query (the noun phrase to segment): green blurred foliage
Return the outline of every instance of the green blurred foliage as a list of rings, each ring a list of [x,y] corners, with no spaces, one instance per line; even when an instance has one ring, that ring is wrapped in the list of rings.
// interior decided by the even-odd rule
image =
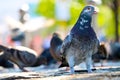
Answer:
[[[55,0],[40,0],[38,4],[38,6],[36,10],[36,13],[42,16],[44,16],[48,18],[55,18]],[[74,24],[79,15],[81,11],[85,5],[84,3],[86,2],[83,0],[75,0],[73,1],[72,1],[70,9],[71,18],[68,23],[68,25],[73,24]]]
[[[102,0],[102,4],[103,4],[107,5],[112,3],[114,1],[112,0]]]
[[[44,16],[48,18],[53,18],[56,22],[56,24],[45,30],[44,30],[41,32],[43,36],[46,36],[47,34],[51,34],[50,33],[55,31],[58,27],[58,26],[56,25],[61,24],[59,20],[58,22],[55,18],[55,0],[39,0],[38,7],[37,5],[36,13],[42,16]],[[76,0],[72,1],[70,9],[70,14],[72,15],[70,19],[67,23],[64,24],[68,24],[67,25],[67,26],[75,24],[76,21],[80,13],[84,6],[84,2],[86,1],[83,0]],[[63,21],[62,24],[63,24],[65,23]]]
[[[84,7],[86,5],[84,3],[76,2],[78,1],[73,1],[71,4],[70,11],[71,17],[69,21],[69,24],[67,25],[71,25],[75,24],[75,23],[77,20],[80,14],[80,13]]]
[[[113,20],[114,16],[113,18],[113,13],[111,9],[109,9],[111,8],[105,5],[101,5],[100,7],[99,5],[100,12],[98,14],[97,21],[98,19],[97,23],[98,21],[98,26],[104,28],[104,32],[105,32],[107,37],[114,38],[114,34],[115,30],[114,25],[114,18]]]
[[[119,35],[120,33],[120,5],[118,11],[119,9],[119,17],[118,15],[119,19],[118,17],[119,23]]]
[[[36,13],[49,18],[54,18],[55,16],[55,8],[54,10],[55,6],[55,0],[39,0],[38,6],[36,10]]]
[[[112,9],[110,8],[110,4],[111,5],[113,0],[102,0],[103,2],[103,4],[99,6],[98,6],[100,10],[100,12],[98,14],[98,22],[97,20],[98,24],[98,27],[103,28],[105,33],[105,36],[109,38],[114,38],[115,34],[115,28],[114,17]],[[56,19],[55,18],[55,0],[40,0],[40,1],[36,10],[37,13],[48,18],[53,18],[55,19],[57,24],[58,24]],[[67,22],[67,26],[68,26],[72,25],[73,26],[77,20],[80,13],[84,6],[86,5],[85,0],[72,0],[70,8],[70,12],[71,16],[70,20]],[[52,26],[51,28],[47,29],[47,32],[51,32],[51,30],[55,30],[55,27]],[[120,14],[119,16],[119,24],[120,22]],[[120,12],[120,7],[119,9],[119,14]],[[55,24],[54,26],[56,26]],[[119,25],[120,27],[120,24]],[[120,35],[120,32],[119,33]]]

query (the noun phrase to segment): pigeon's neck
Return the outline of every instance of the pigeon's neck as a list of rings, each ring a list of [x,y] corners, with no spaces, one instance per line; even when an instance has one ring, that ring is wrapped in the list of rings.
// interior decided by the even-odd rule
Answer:
[[[78,20],[77,23],[78,24],[80,24],[80,26],[85,27],[85,25],[88,26],[86,25],[90,26],[91,25],[92,17],[87,15],[81,15]]]
[[[72,29],[70,33],[71,34],[76,36],[77,37],[81,38],[82,37],[86,37],[91,38],[96,37],[96,36],[95,32],[91,26],[91,24],[92,18],[90,16],[86,16],[82,15],[83,16],[80,16],[74,27]]]
[[[91,16],[87,16],[87,15],[82,15],[78,19],[75,25],[74,25],[74,27],[72,28],[71,33],[73,33],[74,34],[75,33],[75,34],[77,33],[77,34],[82,34],[83,33],[84,35],[85,31],[89,30],[91,28],[91,21],[92,21],[92,19]],[[83,32],[84,32],[84,33]]]

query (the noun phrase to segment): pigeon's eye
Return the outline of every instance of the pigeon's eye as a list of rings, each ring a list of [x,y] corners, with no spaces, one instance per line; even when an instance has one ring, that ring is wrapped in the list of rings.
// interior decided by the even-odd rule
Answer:
[[[86,8],[89,10],[91,10],[91,8]]]

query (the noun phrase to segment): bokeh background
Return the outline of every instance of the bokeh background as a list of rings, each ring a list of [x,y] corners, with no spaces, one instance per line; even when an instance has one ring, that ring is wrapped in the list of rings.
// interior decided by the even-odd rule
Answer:
[[[30,44],[31,39],[33,39],[35,35],[36,36],[42,39],[42,40],[52,34],[52,33],[57,31],[58,32],[64,37],[63,33],[64,34],[68,34],[66,33],[72,28],[76,21],[80,13],[84,6],[91,4],[96,6],[99,8],[99,12],[95,17],[93,21],[93,24],[97,34],[98,34],[99,39],[102,40],[119,41],[119,37],[120,15],[120,1],[118,0],[105,0],[107,1],[101,0],[58,0],[20,0],[22,1],[11,0],[7,2],[7,0],[3,0],[0,4],[1,5],[0,10],[0,34],[0,40],[2,44],[9,45],[9,38],[10,38],[12,33],[11,33],[13,29],[18,28],[23,32],[25,33],[25,37],[24,46],[29,46]],[[19,43],[18,41],[18,45],[22,45]]]
[[[14,0],[2,0],[0,3],[0,44],[8,46],[16,46],[20,45],[28,47],[34,50],[40,55],[44,50],[49,49],[50,45],[50,41],[53,33],[56,32],[58,32],[61,36],[62,39],[64,39],[66,35],[67,35],[69,31],[74,25],[77,20],[82,9],[87,5],[93,5],[99,8],[99,10],[98,14],[94,15],[93,18],[92,25],[95,30],[99,40],[100,40],[101,43],[102,41],[109,42],[119,42],[119,38],[120,30],[119,32],[120,22],[120,0],[18,0],[20,1]]]
[[[38,65],[36,61],[36,64],[34,64],[38,66],[33,68],[28,68],[28,70],[32,70],[33,71],[40,72],[41,69],[46,68],[42,72],[48,73],[45,71],[50,68],[51,70],[58,67],[60,63],[60,62],[55,61],[52,57],[49,50],[50,46],[50,42],[52,37],[52,34],[55,32],[59,33],[61,38],[64,39],[76,22],[83,8],[87,5],[93,5],[99,8],[99,12],[93,16],[92,26],[94,29],[100,42],[105,42],[105,48],[109,51],[105,53],[110,56],[110,60],[114,61],[109,63],[106,62],[107,67],[118,66],[120,67],[120,42],[119,44],[120,38],[120,0],[18,0],[1,0],[0,5],[0,44],[10,47],[9,46],[15,47],[13,46],[23,46],[28,47],[36,51],[39,56],[38,59]],[[7,73],[11,71],[11,72],[15,72],[18,70],[12,69],[13,70],[8,69],[6,70],[2,68],[4,61],[2,61],[2,57],[0,53],[0,73],[2,72],[6,72]],[[50,65],[49,68],[45,66],[46,67],[41,66],[41,63],[45,63],[47,62],[49,66],[49,64],[55,63],[55,65]],[[82,67],[80,68],[85,68],[84,63],[80,65],[75,68]],[[11,67],[8,63],[10,61],[7,61],[5,65],[7,65]],[[103,72],[103,74],[105,70],[104,69],[101,71],[97,71],[99,72]],[[99,59],[100,58],[99,54],[98,57],[94,57]],[[112,72],[111,68],[108,72]],[[54,71],[49,72],[48,74],[52,73]],[[100,63],[100,61],[98,61],[98,66]],[[116,71],[119,71],[120,69],[116,69]],[[12,66],[12,68],[15,67],[16,69],[16,66]],[[45,58],[41,58],[41,54],[43,57]],[[115,61],[119,61],[116,64]],[[104,68],[103,66],[99,66]],[[32,67],[34,66],[30,66],[28,67]],[[118,59],[115,58],[117,57]],[[18,72],[20,71],[19,69]]]

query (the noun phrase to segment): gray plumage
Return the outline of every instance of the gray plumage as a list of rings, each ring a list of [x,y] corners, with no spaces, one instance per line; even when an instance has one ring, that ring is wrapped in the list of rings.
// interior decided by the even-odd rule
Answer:
[[[19,68],[23,71],[27,71],[27,70],[23,68],[26,67],[30,67],[31,66],[36,62],[37,58],[37,53],[31,49],[27,48],[28,47],[18,46],[9,48],[2,45],[0,45],[0,50],[3,50],[4,53],[1,55],[3,55],[5,59],[9,60],[14,63],[18,65]]]
[[[95,11],[95,7],[91,6],[86,6],[81,13],[80,16],[77,21],[73,28],[72,28],[70,32],[64,40],[61,47],[61,50],[60,50],[63,55],[68,63],[72,74],[74,73],[74,68],[73,68],[74,66],[79,64],[84,61],[86,62],[86,65],[88,72],[92,72],[91,67],[92,62],[91,59],[92,54],[96,53],[98,49],[99,45],[99,42],[96,36],[96,34],[91,26],[92,16],[93,15]]]

